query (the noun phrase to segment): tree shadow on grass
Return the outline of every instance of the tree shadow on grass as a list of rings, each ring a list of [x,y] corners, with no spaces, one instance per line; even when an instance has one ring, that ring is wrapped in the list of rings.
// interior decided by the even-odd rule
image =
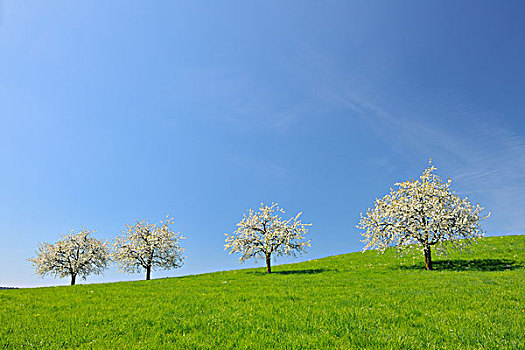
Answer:
[[[463,259],[450,259],[433,261],[433,266],[434,270],[463,271],[497,271],[512,270],[524,267],[517,262],[509,259],[489,259],[473,259],[469,260]],[[425,269],[425,263],[421,262],[411,266],[400,266],[400,269],[411,270],[418,270]]]
[[[336,271],[338,270],[326,269],[307,269],[303,270],[292,270],[276,271],[272,271],[271,274],[288,275],[299,274],[297,275],[312,274],[317,274],[330,271]],[[253,274],[262,275],[266,275],[268,274],[265,270],[264,272],[260,271],[250,271],[246,273]]]

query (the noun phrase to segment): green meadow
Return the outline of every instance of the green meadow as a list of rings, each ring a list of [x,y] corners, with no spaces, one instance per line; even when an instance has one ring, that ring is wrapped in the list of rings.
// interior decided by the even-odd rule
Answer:
[[[525,349],[525,235],[483,238],[469,253],[450,252],[446,257],[433,255],[436,271],[425,271],[422,256],[396,258],[394,250],[381,254],[374,252],[354,253],[274,267],[274,273],[266,275],[264,267],[146,281],[10,290],[0,290],[0,348],[14,349],[27,348],[57,348],[196,349],[269,349],[380,349]]]

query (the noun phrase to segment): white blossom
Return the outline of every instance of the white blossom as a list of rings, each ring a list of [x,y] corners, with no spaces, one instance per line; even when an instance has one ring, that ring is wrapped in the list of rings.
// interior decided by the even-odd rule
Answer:
[[[237,253],[241,253],[240,262],[250,259],[258,260],[264,258],[266,261],[268,274],[271,272],[270,260],[272,255],[277,256],[289,255],[294,256],[299,253],[304,252],[306,247],[310,247],[310,240],[305,241],[305,235],[308,231],[307,227],[311,225],[302,223],[299,218],[302,213],[297,214],[296,216],[285,221],[278,215],[285,212],[275,203],[269,206],[261,204],[258,212],[249,208],[248,215],[244,214],[242,220],[238,223],[233,235],[226,234],[226,239],[225,250],[230,249],[229,254]]]
[[[174,223],[174,219],[167,216],[165,221],[160,221],[160,224],[150,224],[145,221],[137,221],[135,225],[126,225],[126,230],[122,231],[122,235],[115,238],[113,254],[113,258],[119,265],[119,272],[125,271],[130,272],[139,272],[143,269],[146,270],[146,279],[149,281],[151,270],[159,268],[163,269],[180,268],[183,264],[183,256],[184,248],[179,247],[179,240],[186,239],[180,233],[176,233],[169,227]]]
[[[71,276],[71,285],[75,285],[77,275],[84,279],[91,274],[101,274],[103,270],[107,267],[109,260],[109,252],[107,243],[89,236],[96,231],[90,231],[82,229],[76,234],[73,229],[70,234],[64,235],[56,244],[41,243],[36,251],[37,257],[29,259],[36,268],[36,273],[43,276],[47,274],[61,277]]]
[[[421,249],[425,254],[426,269],[432,269],[431,246],[441,242],[448,243],[438,245],[438,252],[446,252],[447,245],[460,248],[472,243],[476,238],[485,235],[479,222],[489,217],[490,213],[484,217],[481,213],[484,207],[471,204],[468,198],[460,198],[451,188],[451,179],[444,182],[434,172],[435,168],[430,161],[428,167],[418,179],[395,184],[399,189],[391,189],[389,194],[380,199],[375,199],[374,209],[368,209],[365,215],[361,214],[361,219],[357,227],[362,230],[363,242],[365,246],[363,251],[374,248],[384,251],[388,247],[397,247],[402,252],[412,249]]]

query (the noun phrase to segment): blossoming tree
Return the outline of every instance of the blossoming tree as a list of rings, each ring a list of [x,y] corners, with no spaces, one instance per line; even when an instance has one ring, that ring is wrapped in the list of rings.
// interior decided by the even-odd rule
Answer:
[[[267,272],[271,274],[271,258],[272,254],[279,256],[285,255],[296,256],[296,254],[304,251],[306,247],[310,247],[310,240],[305,241],[305,235],[308,231],[307,227],[311,225],[303,223],[298,219],[302,213],[297,214],[294,218],[284,220],[278,215],[285,212],[279,207],[277,203],[268,206],[261,203],[259,211],[249,210],[247,215],[244,214],[243,219],[238,223],[233,235],[226,234],[226,239],[225,250],[230,249],[229,255],[237,252],[241,253],[240,262],[252,259],[257,260],[263,258],[266,260]]]
[[[179,247],[179,240],[186,239],[179,233],[175,233],[171,228],[175,220],[168,216],[165,221],[160,221],[160,224],[150,224],[145,221],[137,221],[135,225],[126,225],[126,230],[122,232],[122,235],[115,238],[113,254],[114,260],[120,265],[119,272],[123,271],[132,272],[140,272],[143,268],[146,272],[146,280],[150,280],[152,269],[158,268],[163,269],[180,268],[183,264],[183,256],[184,248]]]
[[[376,199],[374,208],[368,210],[365,215],[361,214],[361,218],[357,228],[364,230],[363,235],[364,250],[376,248],[383,252],[387,247],[396,247],[402,252],[411,249],[421,249],[424,253],[426,270],[432,270],[431,247],[441,242],[447,242],[437,246],[438,251],[445,252],[447,245],[460,248],[473,242],[476,238],[485,235],[479,222],[489,217],[490,213],[484,217],[481,212],[484,208],[470,203],[467,197],[462,199],[451,190],[451,179],[444,182],[434,172],[435,168],[430,160],[428,167],[418,179],[395,184],[398,190],[391,189],[389,194],[380,199]]]
[[[75,285],[77,276],[84,279],[91,274],[101,274],[103,270],[107,267],[109,260],[109,250],[106,242],[90,237],[93,232],[82,228],[77,234],[72,230],[70,234],[64,235],[56,244],[41,243],[36,251],[37,257],[28,259],[36,268],[36,273],[43,276],[47,274],[63,277],[71,276],[71,285]]]

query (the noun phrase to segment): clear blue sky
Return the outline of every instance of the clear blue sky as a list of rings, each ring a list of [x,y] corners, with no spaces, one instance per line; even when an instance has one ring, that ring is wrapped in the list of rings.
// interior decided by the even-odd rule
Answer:
[[[180,270],[153,273],[154,278],[244,267],[223,250],[225,232],[231,233],[244,212],[262,202],[278,201],[290,216],[300,211],[311,226],[312,249],[301,260],[361,250],[357,224],[360,212],[371,206],[374,198],[385,194],[394,183],[419,176],[431,156],[442,178],[452,177],[455,190],[494,213],[484,225],[489,235],[525,233],[525,4],[521,1],[405,1],[401,2],[379,1],[237,1],[233,2],[167,1],[4,1],[0,3],[0,286],[35,286],[68,284],[68,279],[38,278],[26,259],[32,256],[39,242],[55,242],[60,234],[82,227],[99,230],[96,237],[110,239],[136,219],[157,220],[170,213],[176,220],[175,230],[185,233],[186,263]],[[87,283],[144,278],[140,275],[118,274],[114,266],[103,276],[88,278]]]

